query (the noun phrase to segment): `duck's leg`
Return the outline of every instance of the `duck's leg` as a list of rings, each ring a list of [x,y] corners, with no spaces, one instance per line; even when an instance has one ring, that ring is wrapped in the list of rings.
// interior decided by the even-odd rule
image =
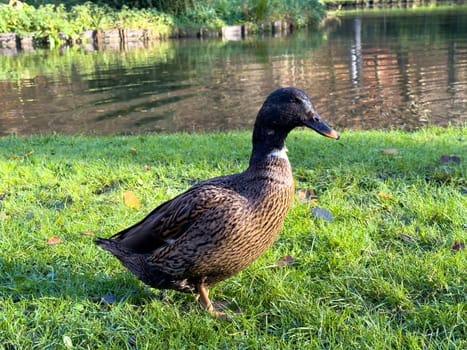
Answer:
[[[199,297],[199,301],[208,312],[215,317],[221,319],[230,320],[231,318],[230,316],[223,312],[217,311],[213,305],[213,304],[209,298],[209,288],[207,287],[202,283],[198,285]]]

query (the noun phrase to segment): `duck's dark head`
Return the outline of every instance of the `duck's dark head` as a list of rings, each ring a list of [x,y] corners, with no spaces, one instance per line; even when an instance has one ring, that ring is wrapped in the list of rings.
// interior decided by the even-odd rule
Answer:
[[[294,88],[280,88],[269,95],[260,110],[256,119],[253,134],[253,152],[264,154],[271,151],[283,149],[286,137],[290,131],[297,127],[307,127],[312,129],[324,136],[336,139],[340,139],[338,133],[326,124],[321,118],[314,107],[309,97],[304,91]]]

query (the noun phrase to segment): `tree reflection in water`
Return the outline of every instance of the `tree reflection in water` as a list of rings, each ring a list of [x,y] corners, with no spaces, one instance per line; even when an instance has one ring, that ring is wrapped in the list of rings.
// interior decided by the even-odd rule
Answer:
[[[411,14],[364,14],[337,18],[328,29],[315,33],[304,31],[281,37],[250,37],[243,41],[227,42],[216,40],[199,40],[168,41],[129,51],[86,52],[75,48],[59,52],[43,51],[22,54],[14,57],[0,55],[0,135],[15,133],[21,135],[55,132],[67,134],[113,134],[190,131],[217,131],[250,129],[257,111],[265,97],[278,86],[294,86],[304,89],[313,97],[318,109],[332,125],[339,129],[376,129],[387,128],[414,129],[428,123],[440,125],[456,124],[463,125],[467,119],[467,10],[463,7],[452,12],[415,12]]]

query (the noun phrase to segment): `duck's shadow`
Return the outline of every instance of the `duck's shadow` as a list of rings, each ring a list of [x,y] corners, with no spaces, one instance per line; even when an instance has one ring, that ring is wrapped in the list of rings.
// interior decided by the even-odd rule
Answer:
[[[147,304],[155,301],[164,302],[187,302],[194,300],[193,296],[167,291],[155,290],[145,286],[129,273],[123,270],[109,275],[103,272],[96,272],[91,269],[85,270],[81,267],[76,268],[60,262],[42,261],[30,259],[21,261],[0,257],[0,268],[3,273],[0,276],[0,300],[10,300],[16,302],[46,298],[67,299],[80,302],[86,301],[98,304],[107,305],[122,302],[126,302],[138,306]]]

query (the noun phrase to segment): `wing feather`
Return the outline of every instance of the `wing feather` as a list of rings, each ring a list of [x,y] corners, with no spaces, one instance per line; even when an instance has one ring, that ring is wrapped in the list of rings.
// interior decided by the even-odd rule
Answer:
[[[124,247],[136,253],[150,253],[159,248],[168,244],[172,244],[185,233],[188,228],[192,225],[209,209],[220,204],[224,198],[224,194],[225,188],[220,187],[213,184],[205,184],[194,187],[157,207],[142,220],[134,225],[112,236],[111,239],[117,240]]]

